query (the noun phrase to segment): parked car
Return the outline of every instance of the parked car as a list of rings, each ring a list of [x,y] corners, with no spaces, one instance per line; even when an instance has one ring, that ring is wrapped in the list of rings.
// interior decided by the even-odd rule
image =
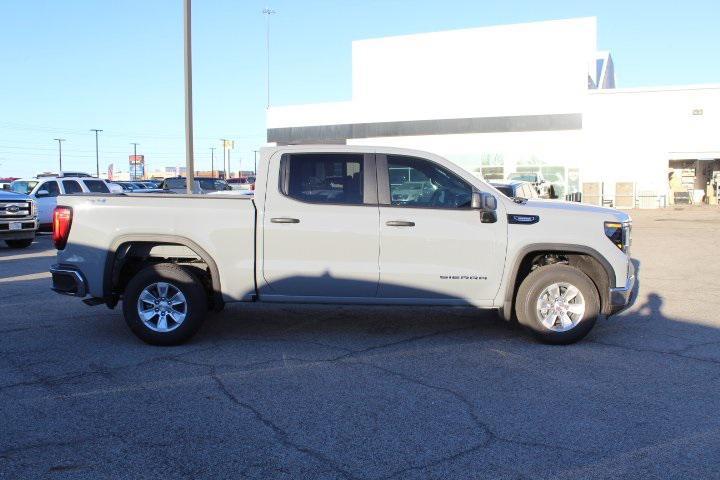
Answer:
[[[531,183],[523,181],[513,181],[501,182],[493,181],[489,184],[505,195],[511,198],[529,199],[536,198],[540,198],[535,188]]]
[[[232,189],[225,180],[208,177],[195,177],[194,182],[195,186],[193,190],[196,193],[203,194],[220,191],[228,190]],[[159,188],[167,190],[177,193],[183,194],[187,192],[187,182],[185,177],[175,177],[165,179]]]
[[[36,202],[37,207],[39,226],[40,230],[51,230],[53,210],[56,205],[58,196],[79,193],[95,193],[102,194],[115,193],[113,187],[105,180],[87,176],[78,177],[74,176],[43,176],[36,178],[15,180],[11,183],[10,190],[16,193],[27,195]]]
[[[251,176],[247,177],[233,178],[227,179],[228,186],[229,184],[233,190],[254,190],[255,182],[257,177]]]
[[[596,206],[530,199],[519,202],[507,198],[480,179],[443,158],[429,153],[386,147],[307,145],[262,148],[255,196],[162,195],[139,202],[131,195],[63,197],[55,212],[54,244],[58,250],[56,263],[50,269],[55,292],[86,298],[85,304],[115,306],[121,301],[126,323],[139,338],[151,344],[169,345],[184,342],[200,328],[207,310],[219,310],[229,302],[252,302],[467,306],[498,310],[506,320],[515,317],[545,343],[566,344],[580,340],[589,332],[600,314],[611,315],[628,306],[635,279],[629,250],[631,221],[626,212]],[[389,181],[389,170],[400,167],[414,170],[416,179],[425,177],[434,193],[406,202],[393,200],[393,193],[402,183]],[[314,184],[337,190],[333,196],[315,195]]]
[[[516,172],[508,175],[507,180],[510,181],[523,181],[531,183],[535,188],[540,198],[557,198],[554,187],[548,180],[544,178],[543,174],[539,172]]]
[[[38,227],[36,202],[26,195],[3,190],[0,190],[0,240],[4,240],[8,247],[13,248],[25,248],[30,246],[34,239]]]

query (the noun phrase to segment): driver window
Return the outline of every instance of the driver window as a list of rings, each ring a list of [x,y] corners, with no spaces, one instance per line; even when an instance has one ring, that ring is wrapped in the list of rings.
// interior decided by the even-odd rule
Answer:
[[[387,155],[391,203],[395,206],[440,208],[449,209],[470,208],[472,195],[472,187],[464,181],[441,167],[427,160],[410,157]]]
[[[39,187],[37,191],[45,190],[49,192],[48,197],[57,197],[60,193],[59,187],[56,181],[47,181]]]

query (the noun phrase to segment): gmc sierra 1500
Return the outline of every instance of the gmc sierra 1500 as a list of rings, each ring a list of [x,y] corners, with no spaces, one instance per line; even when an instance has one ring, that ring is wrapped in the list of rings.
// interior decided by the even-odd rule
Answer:
[[[254,197],[142,194],[60,196],[54,215],[54,242],[58,250],[57,263],[51,269],[54,291],[85,298],[86,304],[116,306],[121,299],[126,322],[134,333],[147,343],[169,345],[185,341],[198,330],[208,309],[220,310],[226,302],[298,302],[403,305],[466,305],[499,310],[504,319],[515,318],[544,342],[564,344],[578,341],[590,331],[599,315],[616,313],[628,304],[635,280],[629,253],[631,223],[628,214],[612,209],[566,202],[507,198],[480,179],[435,154],[402,149],[352,146],[289,146],[262,149]]]

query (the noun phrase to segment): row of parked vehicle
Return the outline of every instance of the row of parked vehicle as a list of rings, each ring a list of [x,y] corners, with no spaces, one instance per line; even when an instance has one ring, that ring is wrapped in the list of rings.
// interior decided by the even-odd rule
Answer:
[[[538,198],[553,199],[557,198],[554,186],[538,172],[528,173],[511,173],[508,177],[507,181],[503,182],[491,181],[490,184],[502,193],[511,198],[523,198],[527,199]]]
[[[65,172],[58,175],[40,176],[36,178],[18,179],[6,185],[0,191],[0,237],[10,248],[25,248],[32,244],[36,231],[52,231],[52,217],[59,195],[86,193],[93,194],[132,193],[149,194],[153,193],[180,194],[186,193],[187,180],[183,177],[170,178],[163,180],[131,181],[110,181],[97,178],[81,172]],[[201,194],[227,194],[250,193],[254,190],[255,177],[225,180],[207,177],[196,177],[193,192]]]

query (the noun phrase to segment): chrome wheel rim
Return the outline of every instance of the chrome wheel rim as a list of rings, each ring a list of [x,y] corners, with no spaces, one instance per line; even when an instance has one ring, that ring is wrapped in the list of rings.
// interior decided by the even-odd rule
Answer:
[[[141,292],[137,304],[137,310],[139,317],[146,327],[157,332],[169,332],[174,330],[180,326],[186,318],[188,311],[188,307],[186,298],[179,288],[170,283],[164,282],[157,282],[148,286]]]
[[[576,326],[583,319],[586,309],[585,299],[579,289],[575,286],[566,282],[557,282],[548,286],[542,291],[537,300],[536,311],[539,322],[546,328],[553,331],[562,332],[570,330]]]

